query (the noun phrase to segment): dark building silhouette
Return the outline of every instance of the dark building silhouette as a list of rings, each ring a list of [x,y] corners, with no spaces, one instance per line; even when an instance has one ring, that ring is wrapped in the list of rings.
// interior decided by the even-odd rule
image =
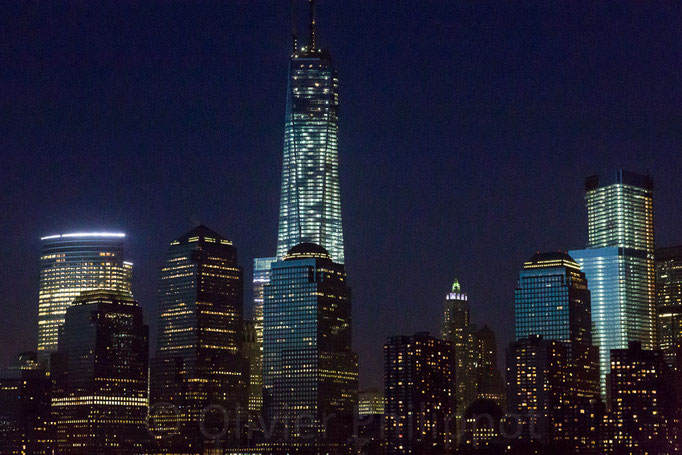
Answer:
[[[530,336],[514,342],[507,348],[507,397],[508,413],[519,417],[519,423],[522,427],[521,434],[525,439],[535,439],[546,444],[560,433],[562,417],[559,413],[562,407],[562,401],[567,392],[567,380],[566,376],[568,356],[565,344],[555,340],[546,339],[541,336]]]
[[[373,388],[361,390],[358,395],[358,445],[362,453],[379,453],[383,454],[384,448],[383,428],[384,410],[385,409],[383,392]]]
[[[264,407],[267,420],[273,432],[267,443],[272,451],[283,450],[287,452],[303,447],[310,453],[344,453],[347,441],[353,432],[353,419],[357,403],[358,377],[357,355],[352,351],[351,312],[351,296],[344,265],[333,262],[328,252],[319,245],[304,243],[291,248],[283,260],[273,263],[269,282],[264,289]]]
[[[498,360],[497,341],[494,331],[486,325],[476,332],[476,336],[479,351],[478,358],[478,365],[477,394],[478,400],[492,400],[504,410],[506,400],[504,380],[498,368]]]
[[[50,418],[50,381],[44,366],[37,362],[37,355],[33,353],[21,353],[15,364],[8,368],[0,369],[0,455],[47,455],[51,453],[51,434],[49,426]]]
[[[663,352],[659,350],[644,350],[639,342],[630,342],[628,349],[617,349],[611,351],[610,396],[610,408],[612,412],[614,451],[625,450],[631,453],[667,453],[672,450],[675,437],[679,435],[679,383],[675,384],[674,379],[666,364]]]
[[[399,454],[437,454],[454,450],[456,417],[455,357],[452,346],[449,342],[431,336],[424,331],[411,336],[396,336],[389,338],[384,347],[385,421],[386,453],[390,455]]]
[[[148,407],[148,329],[143,322],[142,308],[126,292],[108,291],[84,291],[68,309],[60,335],[58,352],[52,355],[52,417],[55,429],[55,454],[83,455],[108,454],[141,454],[148,437],[145,426]]]
[[[468,451],[472,452],[477,449],[483,449],[491,446],[497,443],[503,428],[502,428],[504,413],[502,409],[494,400],[486,399],[477,399],[466,411],[464,417],[464,428],[462,440],[460,444],[460,451]]]
[[[236,438],[242,435],[236,431],[237,415],[246,412],[248,364],[243,354],[243,285],[242,270],[237,261],[237,251],[232,242],[203,225],[194,228],[170,243],[167,258],[161,270],[159,293],[157,350],[152,365],[151,389],[152,419],[154,431],[163,437],[158,439],[159,448],[171,451],[177,450],[195,452],[212,448],[217,449],[237,443]]]
[[[675,247],[661,248],[657,249],[655,266],[656,274],[656,297],[657,307],[659,348],[663,351],[667,365],[682,374],[682,246]]]

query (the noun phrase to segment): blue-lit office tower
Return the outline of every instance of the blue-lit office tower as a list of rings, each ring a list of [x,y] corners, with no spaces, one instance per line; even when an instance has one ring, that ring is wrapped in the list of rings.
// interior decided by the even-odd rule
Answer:
[[[310,41],[307,46],[298,47],[295,37],[293,53],[290,58],[285,123],[280,207],[277,252],[277,258],[281,260],[290,248],[300,243],[308,242],[320,245],[326,249],[335,263],[344,263],[344,249],[342,225],[338,157],[338,78],[329,53],[318,48],[316,40],[314,1],[311,0]]]
[[[254,347],[249,358],[250,363],[249,374],[249,412],[261,412],[262,404],[263,364],[262,362],[263,342],[263,314],[264,292],[265,285],[269,283],[272,263],[277,259],[273,257],[266,257],[264,258],[254,258],[253,273],[253,304],[252,313],[253,329],[255,333]]]
[[[615,349],[626,349],[630,341],[640,341],[644,349],[654,349],[656,345],[653,196],[653,182],[651,177],[620,170],[611,179],[601,179],[597,176],[588,177],[585,182],[588,217],[588,243],[586,249],[569,251],[570,255],[579,263],[588,280],[592,299],[592,317],[595,345],[599,346],[602,396],[606,396],[606,376],[610,370],[610,350]]]
[[[358,370],[357,357],[351,347],[351,291],[347,284],[344,265],[333,262],[325,249],[315,244],[303,243],[292,248],[284,259],[273,263],[270,283],[265,286],[264,327],[264,413],[275,436],[269,441],[286,446],[303,446],[320,449],[325,454],[342,447],[352,433],[353,414],[357,401]]]
[[[567,355],[560,405],[546,408],[552,415],[547,417],[553,422],[557,437],[569,440],[582,449],[593,449],[596,444],[591,431],[594,422],[588,419],[593,402],[599,395],[599,361],[598,352],[592,344],[590,292],[588,288],[588,282],[576,261],[564,252],[536,253],[525,263],[520,273],[515,295],[515,326],[516,340],[521,341],[540,336],[549,341],[556,341],[562,344]],[[511,397],[512,405],[524,402],[524,392],[521,397]],[[512,411],[521,413],[523,409],[519,408]]]
[[[47,362],[51,353],[57,351],[59,330],[63,323],[67,309],[81,292],[97,289],[123,292],[131,296],[132,264],[124,261],[124,245],[125,233],[89,232],[87,233],[69,233],[58,235],[52,235],[41,238],[41,243],[38,328],[38,344],[37,349],[39,361]]]

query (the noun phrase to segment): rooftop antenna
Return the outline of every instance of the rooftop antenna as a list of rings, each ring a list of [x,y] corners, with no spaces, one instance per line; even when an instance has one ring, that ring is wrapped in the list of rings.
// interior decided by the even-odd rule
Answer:
[[[316,0],[309,0],[310,12],[310,37],[309,50],[316,51],[316,23],[315,10],[315,6]]]
[[[290,3],[291,25],[291,32],[293,51],[295,53],[298,47],[298,42],[296,26],[295,9],[295,1],[291,0]]]

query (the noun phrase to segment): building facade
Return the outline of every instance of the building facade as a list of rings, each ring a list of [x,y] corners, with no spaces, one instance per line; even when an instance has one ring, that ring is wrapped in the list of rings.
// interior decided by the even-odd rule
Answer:
[[[682,246],[660,248],[656,250],[656,297],[658,317],[658,332],[659,348],[663,351],[667,365],[682,374]]]
[[[505,385],[504,381],[498,367],[498,356],[496,335],[493,330],[486,325],[476,332],[476,337],[479,349],[478,360],[477,400],[490,400],[496,403],[500,408],[504,409],[506,400]]]
[[[38,362],[36,354],[31,352],[20,354],[15,365],[7,368],[0,368],[0,455],[48,455],[52,453],[52,435],[50,429],[50,402],[51,392],[50,380],[43,365]]]
[[[554,427],[557,438],[565,439],[581,450],[595,449],[597,441],[592,430],[595,423],[591,413],[600,394],[599,379],[599,358],[597,349],[592,345],[591,298],[587,280],[576,261],[565,252],[538,253],[524,263],[515,292],[515,328],[517,341],[539,336],[548,341],[556,341],[562,344],[566,353],[564,364],[562,393],[559,405],[546,408],[552,415],[548,417]]]
[[[654,256],[654,232],[653,183],[651,177],[620,170],[615,173],[615,178],[601,179],[597,176],[587,177],[585,185],[588,216],[588,241],[586,249],[569,251],[570,255],[579,263],[590,284],[595,345],[599,346],[602,396],[606,396],[606,377],[610,369],[610,350],[615,349],[625,349],[630,341],[640,341],[646,349],[654,349],[657,343],[656,326]]]
[[[452,344],[454,350],[456,367],[455,371],[457,410],[457,416],[462,417],[467,408],[477,399],[478,360],[479,350],[478,341],[476,337],[476,327],[470,322],[470,311],[467,294],[462,292],[458,281],[455,277],[450,293],[446,295],[444,302],[444,311],[441,332],[441,337]]]
[[[679,409],[675,407],[680,403],[674,398],[679,392],[679,385],[673,386],[670,382],[671,378],[661,350],[644,350],[640,342],[632,341],[627,349],[616,349],[611,352],[610,395],[610,406],[614,423],[612,431],[615,450],[627,451],[631,453],[674,453],[667,437],[670,433],[667,427],[668,422],[674,423],[679,433]]]
[[[386,451],[388,455],[400,454],[435,453],[449,452],[454,449],[456,442],[456,416],[455,357],[452,345],[448,342],[431,336],[424,331],[411,336],[395,336],[390,338],[384,346],[385,422]]]
[[[263,317],[264,292],[265,286],[269,283],[272,263],[276,261],[276,257],[265,257],[263,258],[255,258],[253,266],[253,306],[252,315],[253,327],[255,334],[255,344],[254,349],[250,357],[249,380],[249,411],[253,413],[260,413],[262,409],[263,395]]]
[[[38,356],[41,361],[48,362],[50,354],[57,350],[59,329],[64,322],[66,310],[83,291],[98,289],[106,289],[131,294],[132,264],[124,260],[124,233],[114,233],[94,232],[92,233],[71,233],[41,237],[40,279],[38,321]]]
[[[559,436],[563,430],[562,426],[563,418],[561,412],[563,400],[568,391],[567,376],[568,354],[565,343],[537,336],[530,336],[511,343],[506,352],[507,370],[507,396],[508,414],[515,416],[519,419],[518,426],[522,437],[541,441],[547,443]]]
[[[153,413],[153,428],[159,439],[159,446],[165,450],[185,450],[192,451],[223,448],[237,442],[236,417],[247,409],[248,362],[243,352],[243,286],[242,269],[238,266],[237,251],[230,240],[204,226],[198,226],[170,243],[166,260],[161,270],[159,293],[157,348],[151,371],[151,401]],[[208,406],[215,408],[219,406],[227,412],[230,428],[224,428],[224,419],[220,412],[205,412]],[[160,407],[162,403],[173,405],[174,412],[167,415]]]
[[[143,324],[142,308],[125,291],[84,291],[67,310],[57,353],[53,354],[51,375],[53,384],[51,408],[55,431],[54,454],[84,455],[113,453],[132,455],[142,453],[149,438],[146,429],[148,402],[148,327]]]
[[[293,246],[308,242],[325,247],[335,263],[344,263],[344,247],[342,225],[338,157],[338,129],[339,81],[329,53],[318,48],[316,36],[314,4],[311,0],[310,40],[307,46],[299,47],[295,38],[293,51],[289,63],[289,69],[285,121],[280,208],[277,250],[277,258],[281,260]]]
[[[358,359],[351,346],[351,295],[344,266],[332,261],[330,254],[319,245],[304,243],[291,248],[283,260],[273,263],[270,281],[265,287],[264,322],[264,411],[273,435],[270,441],[276,447],[307,447],[312,451],[341,453],[353,431],[353,419],[357,402],[358,380]]]

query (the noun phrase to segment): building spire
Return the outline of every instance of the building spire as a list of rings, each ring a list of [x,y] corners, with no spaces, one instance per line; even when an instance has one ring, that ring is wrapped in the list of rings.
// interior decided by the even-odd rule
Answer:
[[[298,46],[298,42],[296,22],[295,11],[295,1],[291,0],[290,3],[291,25],[291,32],[293,52],[296,53]]]
[[[457,277],[455,277],[454,280],[451,290],[452,293],[458,293],[461,291],[461,287]]]
[[[309,0],[310,27],[310,35],[309,50],[314,51],[317,49],[316,42],[316,23],[315,6],[316,0]]]

